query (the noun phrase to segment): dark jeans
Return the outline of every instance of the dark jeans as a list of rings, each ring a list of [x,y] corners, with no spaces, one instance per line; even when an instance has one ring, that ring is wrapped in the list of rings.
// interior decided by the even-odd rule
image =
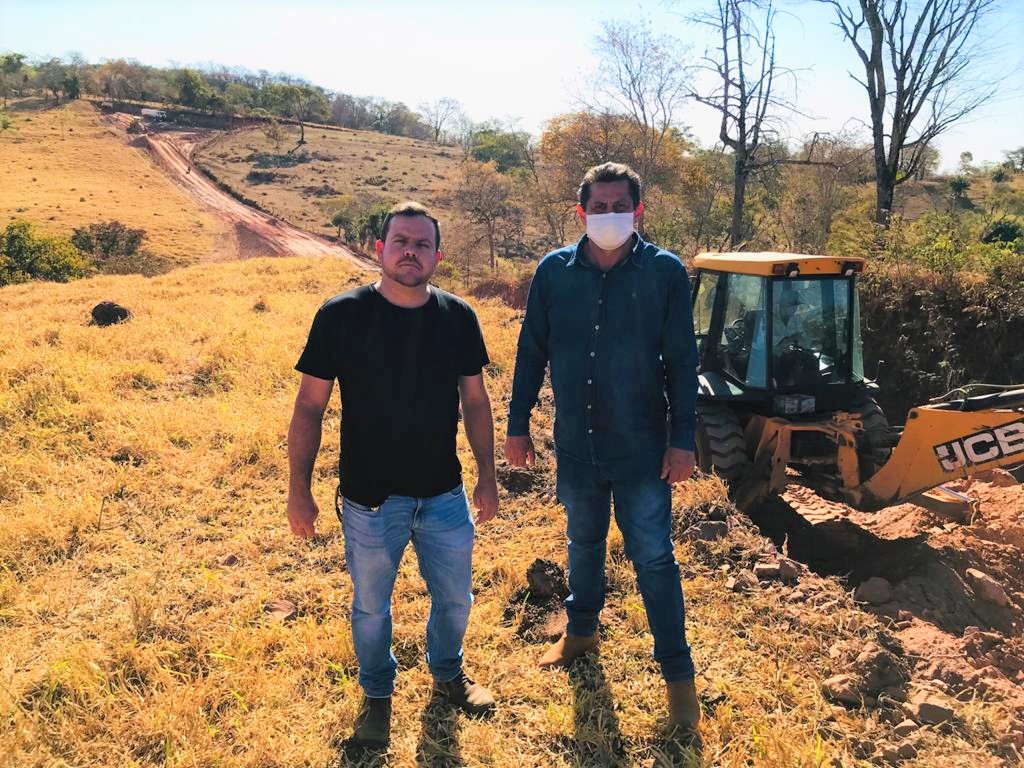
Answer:
[[[606,543],[613,497],[616,522],[623,536],[626,555],[633,564],[654,641],[654,657],[659,663],[665,680],[669,682],[694,678],[695,670],[685,635],[684,601],[678,565],[674,557],[671,535],[671,488],[660,476],[661,457],[653,457],[643,472],[622,479],[606,467],[572,458],[559,452],[557,458],[557,494],[567,513],[568,558],[570,596],[565,600],[569,634],[588,637],[597,631],[600,612],[604,604]]]

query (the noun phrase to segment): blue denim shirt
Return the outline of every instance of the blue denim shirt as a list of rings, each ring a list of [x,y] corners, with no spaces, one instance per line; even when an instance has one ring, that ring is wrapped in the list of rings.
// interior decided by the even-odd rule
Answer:
[[[555,401],[555,441],[557,450],[580,460],[622,467],[645,464],[664,453],[666,446],[694,451],[697,349],[694,335],[688,274],[678,257],[636,236],[634,247],[620,263],[605,273],[587,261],[584,251],[585,236],[577,243],[549,253],[539,264],[530,289],[526,312],[519,338],[508,424],[509,436],[529,434],[529,420],[549,362]]]

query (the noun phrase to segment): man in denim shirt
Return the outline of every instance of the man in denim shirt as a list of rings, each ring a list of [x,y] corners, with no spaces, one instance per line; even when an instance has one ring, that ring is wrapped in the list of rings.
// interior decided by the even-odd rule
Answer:
[[[633,229],[642,211],[639,176],[626,165],[607,163],[588,170],[580,187],[578,212],[588,232],[579,242],[547,254],[536,270],[519,339],[505,453],[511,466],[532,466],[535,457],[528,422],[549,362],[554,393],[558,497],[567,512],[569,587],[567,632],[542,656],[541,666],[563,666],[598,646],[598,622],[605,595],[605,555],[612,497],[626,552],[634,566],[654,641],[654,654],[667,684],[670,726],[696,736],[700,713],[694,685],[695,671],[685,633],[683,596],[671,538],[671,485],[689,478],[695,465],[696,350],[687,273],[677,256],[644,241]]]

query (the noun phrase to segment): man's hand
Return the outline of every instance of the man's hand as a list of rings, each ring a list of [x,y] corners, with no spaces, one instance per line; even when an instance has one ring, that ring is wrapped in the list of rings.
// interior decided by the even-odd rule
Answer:
[[[692,476],[695,468],[695,452],[669,447],[664,455],[660,477],[670,485],[687,480]]]
[[[495,517],[499,505],[497,483],[493,476],[487,479],[480,479],[475,486],[473,494],[473,504],[478,511],[477,520],[478,524],[486,522]]]
[[[319,511],[311,493],[307,491],[303,493],[289,492],[287,504],[287,514],[290,528],[293,534],[301,538],[310,538],[316,535],[315,524]]]
[[[522,468],[534,466],[536,458],[533,444],[529,435],[522,435],[520,436],[508,436],[505,443],[504,450],[505,456],[510,466]]]

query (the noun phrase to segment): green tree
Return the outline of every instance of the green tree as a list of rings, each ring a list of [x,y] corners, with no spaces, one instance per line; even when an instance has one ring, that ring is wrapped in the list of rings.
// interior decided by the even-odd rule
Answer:
[[[202,75],[194,70],[188,69],[182,69],[176,77],[176,83],[178,90],[178,100],[181,104],[198,109],[207,109],[212,93],[211,88]]]
[[[37,279],[63,282],[86,275],[90,272],[91,264],[68,239],[39,235],[28,221],[17,220],[10,223],[0,237],[0,286]]]
[[[81,85],[78,76],[74,74],[67,74],[64,78],[61,85],[66,100],[74,100],[80,98],[81,92]]]
[[[61,60],[57,58],[52,58],[48,61],[37,63],[36,70],[37,87],[52,94],[56,104],[60,104],[60,97],[64,87],[64,83],[67,76],[67,69]]]
[[[16,88],[19,77],[22,73],[24,68],[25,55],[16,53],[9,53],[0,55],[0,93],[3,97],[3,105],[6,110],[9,95]]]
[[[473,133],[471,154],[472,158],[480,163],[494,163],[498,172],[505,173],[525,166],[528,160],[527,151],[529,144],[529,135],[521,131],[505,130],[496,126],[484,126]]]
[[[304,131],[304,126],[306,122],[318,120],[326,120],[330,112],[330,108],[323,90],[314,86],[301,83],[284,83],[268,86],[270,100],[278,113],[290,117],[298,122],[300,127],[300,135],[298,146],[305,144]]]

